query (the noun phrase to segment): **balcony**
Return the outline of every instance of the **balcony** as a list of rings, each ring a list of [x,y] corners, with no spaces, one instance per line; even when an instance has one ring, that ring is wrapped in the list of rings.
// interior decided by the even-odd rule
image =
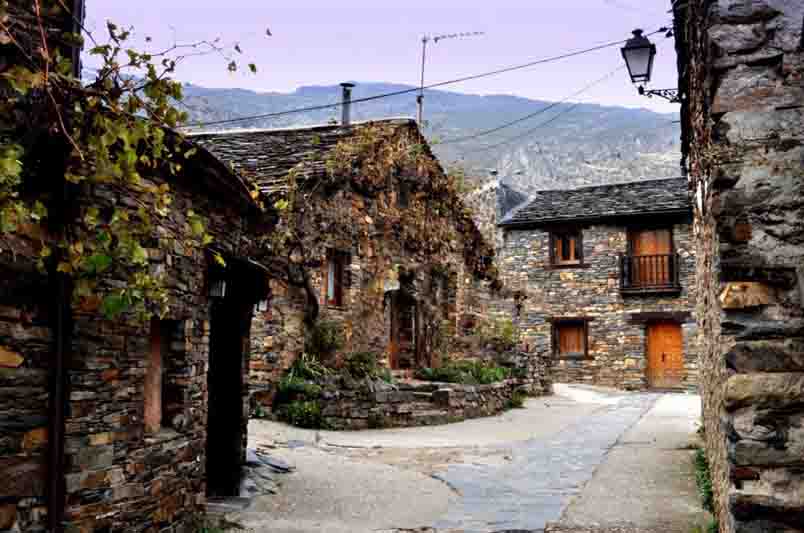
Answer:
[[[679,256],[675,254],[641,255],[631,255],[619,254],[620,274],[620,289],[623,294],[672,294],[681,292],[679,276]]]

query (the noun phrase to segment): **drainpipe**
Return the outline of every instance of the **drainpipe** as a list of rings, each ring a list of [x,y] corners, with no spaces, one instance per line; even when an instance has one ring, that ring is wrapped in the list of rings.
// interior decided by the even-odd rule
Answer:
[[[352,88],[356,85],[346,82],[348,83],[341,83],[342,91],[342,126],[349,126],[351,123],[351,96]]]

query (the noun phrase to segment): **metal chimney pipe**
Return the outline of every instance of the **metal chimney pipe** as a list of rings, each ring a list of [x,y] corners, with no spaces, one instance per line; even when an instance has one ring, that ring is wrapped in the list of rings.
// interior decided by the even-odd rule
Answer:
[[[342,125],[346,126],[350,125],[351,121],[351,95],[352,89],[355,85],[352,83],[345,82],[340,84],[342,88]]]

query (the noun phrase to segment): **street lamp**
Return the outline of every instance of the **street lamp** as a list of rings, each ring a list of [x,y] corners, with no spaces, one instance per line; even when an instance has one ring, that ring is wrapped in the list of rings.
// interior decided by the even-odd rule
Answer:
[[[621,50],[624,59],[625,59],[629,74],[633,83],[645,83],[649,82],[651,77],[654,59],[656,54],[656,46],[648,38],[643,35],[643,30],[636,28],[633,32],[633,37],[629,39]]]
[[[638,89],[639,94],[649,97],[657,96],[675,103],[680,102],[679,91],[675,89],[663,89],[647,90],[644,85],[650,82],[656,53],[656,47],[643,33],[642,29],[635,29],[632,36],[621,50],[622,55],[626,63],[632,83],[639,84]]]

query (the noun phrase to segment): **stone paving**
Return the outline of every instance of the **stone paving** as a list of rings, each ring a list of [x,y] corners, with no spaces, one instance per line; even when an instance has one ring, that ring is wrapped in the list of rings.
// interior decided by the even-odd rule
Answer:
[[[555,397],[528,400],[527,409],[513,410],[500,416],[435,427],[351,432],[314,432],[263,421],[251,423],[250,438],[253,447],[267,446],[273,453],[297,465],[298,471],[286,477],[277,496],[260,498],[248,509],[234,518],[249,531],[263,533],[402,533],[528,533],[532,532],[579,533],[687,533],[700,512],[695,491],[689,446],[699,414],[699,398],[695,395],[618,392],[591,387],[557,385]]]
[[[514,456],[511,463],[502,467],[475,465],[451,465],[445,472],[435,475],[451,486],[461,495],[459,500],[451,506],[446,516],[433,526],[438,530],[460,529],[466,533],[481,533],[505,530],[542,530],[549,521],[557,521],[573,495],[577,495],[621,435],[639,420],[654,404],[659,396],[654,394],[641,394],[624,397],[618,404],[607,406],[597,411],[593,417],[586,417],[576,424],[563,430],[547,441],[533,440],[518,444],[513,448]]]

